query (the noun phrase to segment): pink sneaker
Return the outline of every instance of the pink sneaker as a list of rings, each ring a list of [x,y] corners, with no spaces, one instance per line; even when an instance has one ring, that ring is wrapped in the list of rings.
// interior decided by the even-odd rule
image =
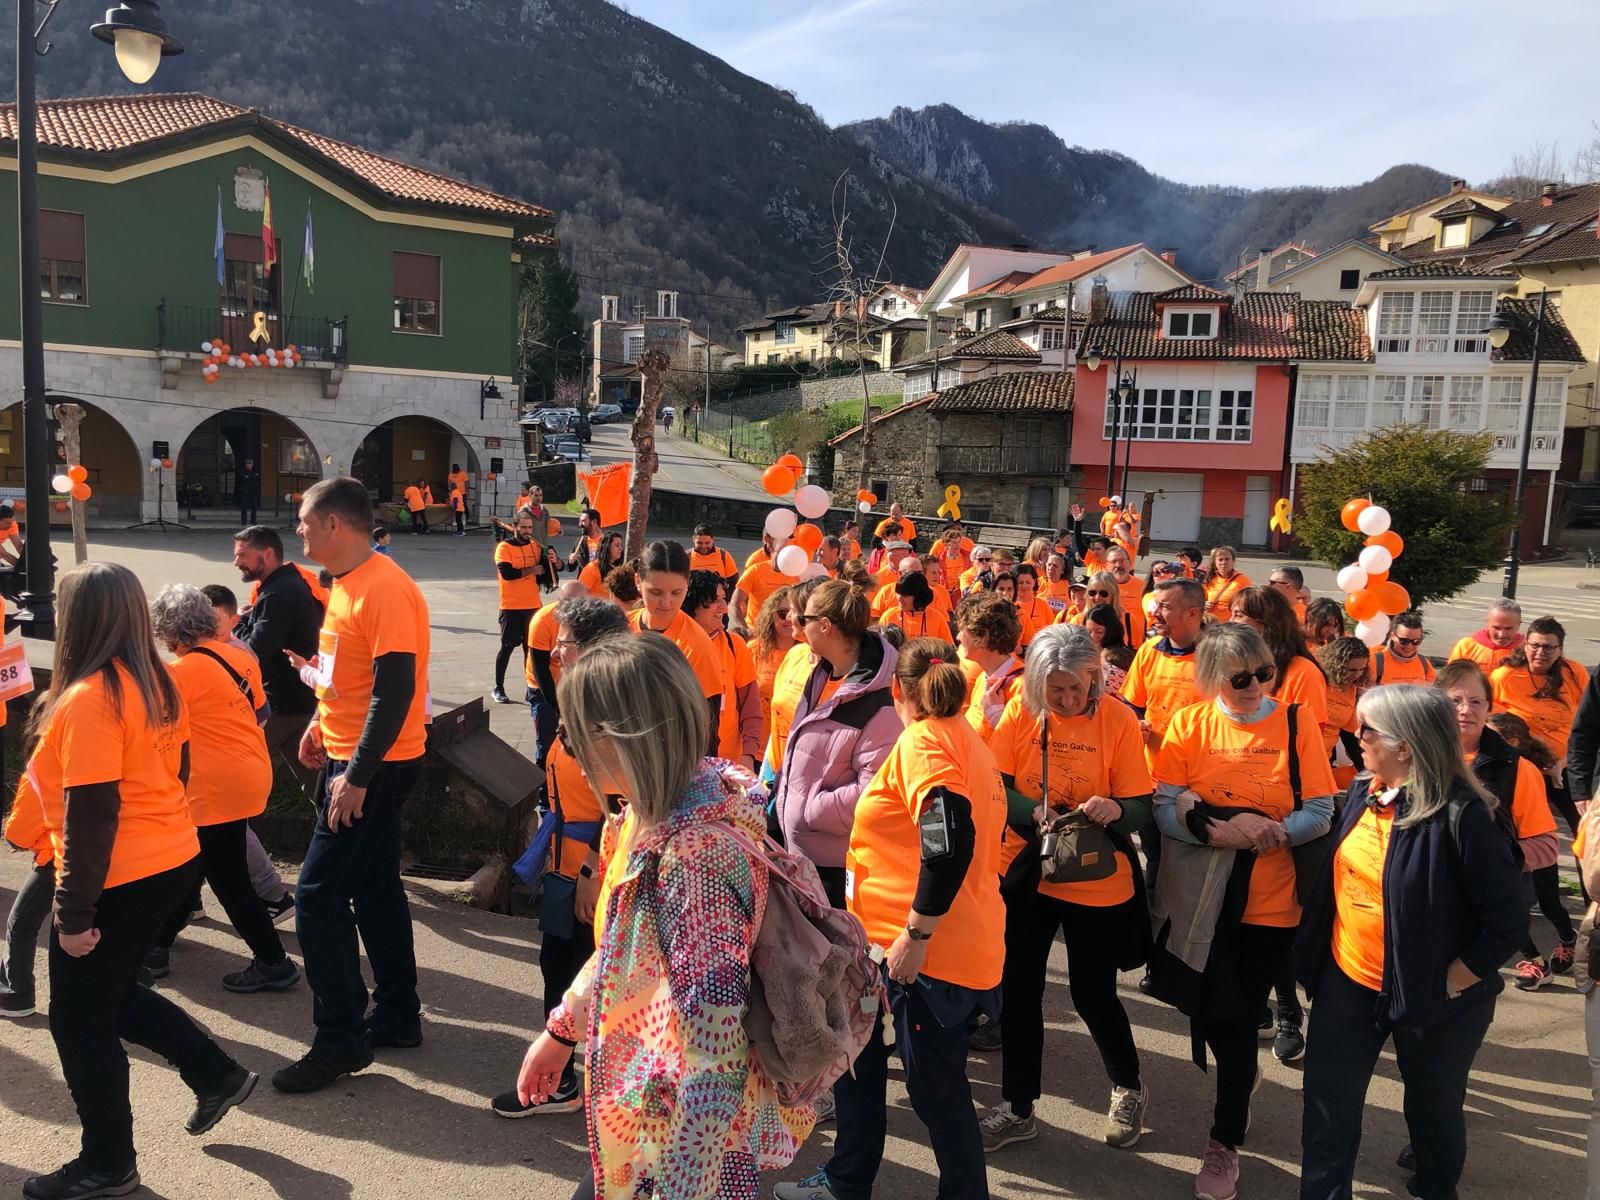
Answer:
[[[1237,1151],[1226,1147],[1213,1139],[1208,1141],[1203,1154],[1203,1164],[1195,1179],[1195,1200],[1234,1200],[1237,1194],[1237,1184],[1239,1173],[1239,1157]]]

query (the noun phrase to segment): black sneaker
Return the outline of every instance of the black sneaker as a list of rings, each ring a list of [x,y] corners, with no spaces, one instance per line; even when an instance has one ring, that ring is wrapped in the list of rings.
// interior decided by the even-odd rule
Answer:
[[[258,1074],[236,1066],[224,1079],[215,1093],[197,1094],[195,1109],[185,1123],[185,1129],[189,1134],[197,1136],[209,1131],[218,1123],[228,1110],[244,1102],[252,1092],[258,1081]]]
[[[143,965],[154,979],[164,978],[171,973],[170,949],[159,947],[152,947],[146,954]]]
[[[1276,1025],[1272,1011],[1269,1007],[1264,1012],[1258,1024],[1258,1040],[1269,1041],[1275,1037]]]
[[[151,990],[156,990],[156,980],[154,974],[142,964],[136,969],[135,980],[136,985]]]
[[[1417,1167],[1416,1156],[1412,1145],[1408,1142],[1397,1155],[1396,1162],[1397,1166],[1409,1172],[1415,1172]]]
[[[1280,1016],[1277,1021],[1273,1047],[1273,1055],[1279,1062],[1290,1062],[1301,1058],[1305,1051],[1305,1041],[1301,1028],[1301,1019],[1297,1016]]]
[[[420,1046],[423,1039],[420,1018],[399,1026],[378,1023],[369,1018],[363,1023],[369,1046],[373,1049],[392,1048],[410,1049]]]
[[[536,1115],[564,1114],[581,1111],[584,1105],[581,1086],[575,1076],[563,1080],[557,1091],[542,1103],[523,1105],[515,1089],[496,1095],[491,1102],[491,1109],[498,1116],[509,1119],[516,1119]]]
[[[295,910],[294,893],[286,891],[284,895],[280,900],[273,902],[264,902],[264,907],[274,924],[280,923],[287,917],[293,914]]]
[[[300,979],[300,973],[294,962],[286,957],[275,964],[266,964],[256,959],[245,970],[224,975],[221,982],[225,990],[236,993],[252,993],[264,990],[283,990],[293,986]]]
[[[508,704],[512,703],[502,687],[494,687],[491,692],[491,697],[494,702],[500,704]]]
[[[32,1016],[36,1011],[35,1001],[29,997],[24,997],[7,991],[0,994],[0,1018],[9,1018],[18,1019]]]
[[[990,1021],[979,1025],[970,1032],[968,1042],[970,1049],[980,1052],[992,1053],[1002,1049],[1002,1036],[999,1022]]]
[[[318,1091],[332,1084],[341,1076],[358,1072],[370,1066],[374,1059],[370,1049],[364,1048],[350,1056],[337,1058],[318,1055],[315,1051],[309,1052],[298,1061],[273,1073],[272,1082],[275,1089],[284,1093],[300,1094]]]
[[[22,1187],[22,1196],[27,1200],[93,1200],[98,1197],[118,1197],[128,1195],[138,1190],[140,1181],[136,1167],[132,1165],[122,1168],[103,1170],[85,1168],[75,1159],[50,1175],[34,1177],[25,1180]]]

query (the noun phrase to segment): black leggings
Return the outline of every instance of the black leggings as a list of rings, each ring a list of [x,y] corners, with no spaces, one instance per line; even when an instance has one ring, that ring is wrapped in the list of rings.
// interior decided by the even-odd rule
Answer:
[[[1203,1023],[1205,1039],[1215,1059],[1216,1099],[1210,1137],[1234,1150],[1243,1144],[1249,1121],[1250,1098],[1257,1077],[1258,1033],[1260,1014],[1294,940],[1295,929],[1241,924],[1238,941],[1238,985],[1242,1000],[1240,1014],[1231,1020],[1208,1020]]]
[[[286,955],[274,923],[250,881],[245,848],[246,819],[199,827],[200,865],[205,879],[211,886],[234,928],[248,945],[255,959],[268,965],[283,961]],[[155,945],[168,950],[198,904],[199,879],[193,891],[167,918],[156,939]]]
[[[596,1200],[595,1180],[592,1166],[572,1195],[572,1200]]]
[[[1570,836],[1576,838],[1581,818],[1571,792],[1564,779],[1558,786],[1547,774],[1545,780],[1547,799],[1550,806],[1568,825]],[[1590,903],[1591,898],[1583,884],[1582,873],[1579,872],[1578,879],[1580,890],[1584,904]]]
[[[1529,872],[1532,888],[1541,912],[1553,926],[1560,941],[1569,945],[1575,940],[1576,934],[1570,917],[1563,904],[1560,891],[1558,866],[1552,865]],[[1541,955],[1531,933],[1521,950],[1525,958],[1534,959]]]

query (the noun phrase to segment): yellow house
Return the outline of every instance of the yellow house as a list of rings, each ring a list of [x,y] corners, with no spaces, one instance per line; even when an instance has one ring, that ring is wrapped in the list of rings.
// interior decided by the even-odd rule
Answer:
[[[1439,215],[1442,210],[1467,202],[1491,210],[1503,209],[1512,202],[1512,198],[1470,188],[1461,180],[1455,180],[1449,192],[1387,217],[1369,226],[1369,230],[1375,235],[1380,249],[1397,251],[1402,247],[1438,238],[1440,226]]]
[[[827,340],[832,324],[833,305],[821,302],[777,310],[738,328],[744,340],[743,362],[749,367],[772,365],[788,362],[808,362],[820,364],[836,356],[834,346]]]

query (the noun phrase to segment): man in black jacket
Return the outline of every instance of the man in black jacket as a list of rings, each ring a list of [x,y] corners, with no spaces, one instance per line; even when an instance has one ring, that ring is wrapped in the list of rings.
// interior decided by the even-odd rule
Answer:
[[[257,509],[260,499],[261,475],[254,458],[245,457],[236,473],[235,494],[240,510],[241,525],[248,527],[253,526],[257,519]]]
[[[288,650],[308,659],[316,654],[324,609],[294,565],[285,562],[281,538],[275,530],[259,525],[245,528],[234,536],[234,562],[244,581],[257,585],[255,598],[236,629],[236,635],[256,654],[262,670],[263,684],[272,713],[264,729],[269,751],[289,764],[303,782],[310,774],[297,761],[298,742],[316,708],[316,698],[283,651]]]

